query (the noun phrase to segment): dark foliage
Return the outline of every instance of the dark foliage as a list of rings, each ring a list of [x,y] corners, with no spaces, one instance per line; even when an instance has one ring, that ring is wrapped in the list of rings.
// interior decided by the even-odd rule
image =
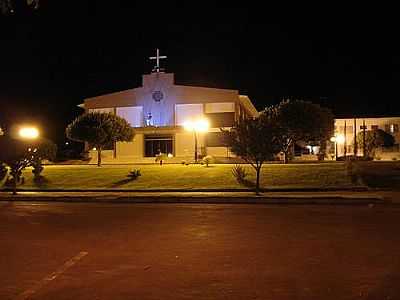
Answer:
[[[380,147],[390,147],[394,145],[394,137],[390,134],[380,129],[373,130],[369,130],[365,131],[365,153],[366,157],[373,158],[375,154],[376,149]],[[359,149],[363,149],[364,145],[364,134],[362,131],[357,134],[357,142]]]
[[[133,129],[126,120],[118,116],[108,113],[95,113],[86,113],[76,118],[66,129],[66,134],[69,139],[79,142],[87,142],[90,147],[95,147],[98,154],[98,166],[101,166],[101,152],[104,147],[109,144],[121,141],[125,141],[128,142],[132,140],[134,136],[134,131]]]
[[[310,144],[315,145],[319,144],[321,148],[321,152],[325,152],[326,142],[333,135],[334,125],[334,117],[330,110],[313,103],[299,100],[285,100],[277,105],[268,107],[261,113],[260,118],[265,119],[269,119],[276,123],[281,128],[282,136],[282,146],[281,151],[285,153],[285,162],[287,162],[288,156],[293,146],[296,141],[303,141]]]
[[[256,172],[256,193],[259,193],[260,189],[260,173],[262,165],[269,160],[273,160],[276,154],[277,154],[281,151],[282,139],[282,130],[273,119],[265,118],[258,118],[256,119],[248,119],[242,120],[237,123],[228,131],[222,130],[224,134],[232,152],[239,156],[253,167]]]

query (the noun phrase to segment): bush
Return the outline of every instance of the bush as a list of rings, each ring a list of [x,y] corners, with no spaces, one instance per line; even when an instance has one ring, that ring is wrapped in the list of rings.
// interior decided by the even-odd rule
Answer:
[[[235,164],[233,168],[232,169],[232,173],[234,177],[235,177],[239,184],[240,183],[244,183],[248,174],[246,170],[246,168],[241,165]]]
[[[38,178],[40,177],[42,172],[44,168],[40,159],[38,158],[34,158],[31,163],[31,165],[33,168],[32,172],[34,176],[34,178]]]
[[[133,169],[132,172],[131,170],[127,176],[130,180],[136,180],[140,175],[141,177],[141,173],[140,169]]]
[[[337,157],[337,161],[346,161],[350,160],[355,161],[371,161],[374,159],[370,157],[356,156],[352,155],[348,155],[347,157],[343,156]]]
[[[202,160],[202,161],[206,166],[206,167],[210,166],[208,165],[214,162],[214,160],[213,156],[209,155],[205,156]]]
[[[7,166],[3,163],[0,163],[0,182],[4,179],[7,174],[8,170]]]

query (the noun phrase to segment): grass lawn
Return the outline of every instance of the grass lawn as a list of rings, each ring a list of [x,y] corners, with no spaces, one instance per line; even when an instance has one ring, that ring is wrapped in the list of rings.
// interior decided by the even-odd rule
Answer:
[[[155,164],[151,165],[125,166],[111,165],[100,167],[86,165],[56,166],[46,166],[42,174],[46,181],[39,185],[34,183],[32,174],[30,169],[25,170],[23,174],[26,182],[19,188],[64,189],[179,189],[198,189],[223,188],[236,189],[245,187],[237,183],[231,172],[233,165],[224,164],[212,165],[208,168],[201,165],[166,165],[160,166]],[[353,186],[343,163],[322,163],[318,164],[290,164],[286,165],[274,164],[265,165],[262,171],[261,184],[263,188],[319,188],[348,187]],[[142,176],[134,181],[127,181],[127,173],[134,168],[141,170]],[[255,173],[251,166],[247,166],[249,180],[255,182]]]
[[[378,161],[376,162],[361,162],[356,166],[356,170],[362,178],[364,184],[372,188],[391,189],[400,190],[400,161]]]

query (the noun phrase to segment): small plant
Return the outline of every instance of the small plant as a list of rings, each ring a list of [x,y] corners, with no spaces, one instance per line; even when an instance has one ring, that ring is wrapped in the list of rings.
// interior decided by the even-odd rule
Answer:
[[[34,157],[32,160],[31,165],[33,168],[32,173],[34,174],[34,178],[38,178],[40,177],[42,172],[44,168],[42,164],[42,162],[40,158]]]
[[[237,164],[236,163],[232,169],[232,173],[235,178],[236,178],[237,182],[241,184],[244,183],[248,174],[246,170],[246,168],[241,165]]]
[[[160,153],[156,155],[155,162],[157,163],[158,161],[161,166],[164,163],[162,162],[168,159],[168,155],[164,153]]]
[[[202,162],[207,166],[205,167],[209,167],[209,163],[210,164],[214,162],[214,160],[213,156],[209,155],[205,156],[202,160]]]
[[[131,170],[127,176],[130,180],[136,180],[140,175],[141,177],[141,173],[140,169],[133,169],[132,172]]]

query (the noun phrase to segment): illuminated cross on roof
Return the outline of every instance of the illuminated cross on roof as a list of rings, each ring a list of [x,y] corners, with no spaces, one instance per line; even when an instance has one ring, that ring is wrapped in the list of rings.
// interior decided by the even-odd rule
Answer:
[[[156,50],[156,56],[150,57],[148,58],[151,60],[156,60],[156,65],[153,69],[153,72],[155,72],[159,73],[161,69],[160,66],[160,59],[165,59],[168,57],[166,56],[160,56],[158,47]]]

